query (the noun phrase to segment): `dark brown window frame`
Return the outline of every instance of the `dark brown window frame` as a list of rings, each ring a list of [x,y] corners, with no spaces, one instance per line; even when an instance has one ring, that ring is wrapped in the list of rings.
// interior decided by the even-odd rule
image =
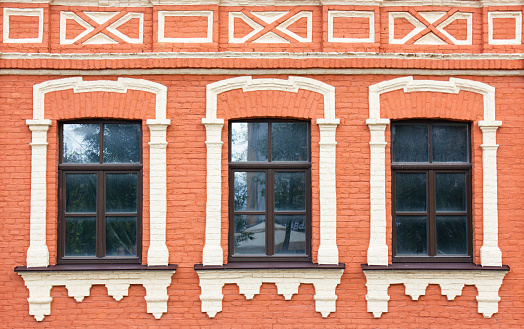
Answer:
[[[397,124],[429,124],[428,137],[429,143],[428,147],[429,157],[429,162],[393,162],[393,136],[391,133],[391,192],[392,197],[391,201],[392,213],[392,261],[399,263],[403,262],[412,263],[417,262],[438,263],[442,262],[453,263],[457,262],[470,263],[473,261],[472,199],[472,170],[471,123],[466,122],[443,120],[401,120],[392,122],[392,127]],[[436,198],[435,173],[466,173],[466,203],[467,211],[461,214],[467,217],[466,225],[467,229],[467,255],[452,255],[440,256],[436,255],[436,219],[437,213],[435,207]],[[428,216],[426,231],[427,237],[427,251],[428,255],[397,255],[396,226],[396,216],[405,214],[406,213],[396,211],[396,183],[395,179],[396,173],[426,173],[427,180],[426,189],[426,201],[427,207],[426,212],[409,212],[410,216],[419,214]],[[448,162],[432,163],[432,128],[433,124],[452,124],[454,123],[467,124],[468,152],[468,162]],[[438,215],[456,215],[460,212],[439,212]]]
[[[228,194],[229,214],[228,245],[229,250],[228,257],[228,262],[312,262],[311,244],[312,230],[311,226],[312,222],[312,195],[311,172],[311,123],[307,120],[301,120],[270,118],[258,118],[256,119],[237,119],[228,121],[228,136],[231,136],[231,127],[232,123],[241,122],[268,122],[268,132],[272,131],[270,123],[279,122],[302,122],[308,124],[308,135],[307,139],[308,151],[308,161],[284,162],[271,162],[271,133],[268,133],[268,162],[231,162],[232,151],[231,146],[232,138],[228,137]],[[306,255],[302,256],[283,256],[274,254],[274,210],[272,205],[274,204],[274,171],[284,172],[285,171],[302,171],[306,173],[306,208],[305,212],[306,220]],[[266,255],[234,255],[234,238],[235,232],[234,215],[239,213],[259,214],[265,213],[266,217]],[[265,211],[261,212],[235,212],[234,207],[234,172],[239,171],[262,171],[266,173],[266,195],[265,200],[266,204]],[[278,214],[293,214],[293,211],[279,211]],[[305,213],[302,210],[300,214]]]
[[[142,125],[141,121],[131,120],[101,120],[76,120],[59,122],[59,135],[58,192],[57,257],[57,264],[141,264],[142,258],[142,230],[143,168]],[[105,187],[106,173],[137,173],[137,207],[136,218],[137,216],[136,241],[137,256],[105,257],[105,242],[106,238],[105,227],[106,220],[105,203],[106,192]],[[97,173],[96,220],[96,256],[92,257],[88,256],[79,257],[65,256],[65,175],[72,173]],[[62,163],[63,157],[63,130],[64,124],[100,124],[100,163]],[[103,163],[103,124],[139,124],[140,130],[139,135],[140,155],[140,159],[139,163]],[[129,213],[111,213],[112,217],[124,216],[129,215]],[[68,217],[75,217],[75,214],[67,214]]]

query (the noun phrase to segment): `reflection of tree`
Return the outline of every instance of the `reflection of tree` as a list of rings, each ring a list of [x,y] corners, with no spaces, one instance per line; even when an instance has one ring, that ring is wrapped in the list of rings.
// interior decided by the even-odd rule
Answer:
[[[96,221],[95,217],[81,218],[70,217],[66,219],[65,242],[65,256],[95,256],[96,238],[96,234],[95,229],[96,225]]]
[[[136,247],[136,217],[114,217],[108,219],[106,226],[106,256],[136,256],[137,252]]]
[[[63,161],[65,163],[99,163],[100,141],[100,124],[63,124],[63,131],[64,140]]]
[[[140,124],[104,124],[104,134],[103,138],[104,144],[104,160],[105,163],[136,163],[140,162]]]
[[[272,140],[271,150],[272,154],[272,161],[308,161],[308,124],[305,122],[274,122],[272,125],[272,130],[271,134]]]
[[[396,227],[397,254],[413,254],[417,255],[422,254],[427,254],[426,222],[426,217],[414,216],[397,216]]]

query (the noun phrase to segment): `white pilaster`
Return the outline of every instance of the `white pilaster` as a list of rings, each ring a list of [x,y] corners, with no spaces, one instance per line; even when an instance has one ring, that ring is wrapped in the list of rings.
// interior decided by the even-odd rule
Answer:
[[[498,246],[498,223],[497,170],[497,162],[496,155],[498,147],[496,143],[496,130],[502,125],[502,121],[480,121],[479,126],[483,134],[482,154],[483,174],[483,244],[480,250],[481,254],[481,266],[502,266],[502,253]]]
[[[161,119],[159,120],[148,120],[147,122],[150,132],[150,140],[149,144],[150,148],[150,245],[148,251],[148,265],[168,265],[169,257],[169,252],[166,245],[167,187],[166,183],[167,179],[166,164],[166,150],[167,146],[166,131],[170,123],[170,119]]]
[[[221,245],[221,152],[223,143],[221,140],[221,133],[224,123],[224,119],[209,119],[205,118],[201,120],[206,129],[207,165],[207,192],[205,245],[203,251],[203,265],[223,265],[223,251]]]
[[[30,219],[30,245],[27,251],[27,257],[26,261],[28,267],[49,266],[49,255],[48,248],[46,244],[46,179],[47,175],[46,171],[47,155],[47,132],[51,124],[51,120],[39,119],[37,120],[27,120],[26,122],[32,132],[32,142],[30,143],[32,151],[31,166],[31,186]]]

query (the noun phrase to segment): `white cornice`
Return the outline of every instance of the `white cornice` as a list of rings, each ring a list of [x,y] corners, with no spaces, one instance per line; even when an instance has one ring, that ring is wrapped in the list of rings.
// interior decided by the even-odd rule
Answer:
[[[452,60],[524,60],[524,53],[506,54],[494,54],[490,53],[476,54],[469,54],[465,53],[459,54],[417,53],[383,53],[361,52],[335,53],[322,53],[318,52],[308,53],[259,52],[184,52],[174,53],[160,52],[158,53],[101,53],[97,54],[79,53],[60,54],[56,53],[0,53],[0,59],[52,59],[75,60],[116,60],[139,59],[176,59],[180,58],[189,59],[225,59],[229,58],[244,59],[405,59]]]

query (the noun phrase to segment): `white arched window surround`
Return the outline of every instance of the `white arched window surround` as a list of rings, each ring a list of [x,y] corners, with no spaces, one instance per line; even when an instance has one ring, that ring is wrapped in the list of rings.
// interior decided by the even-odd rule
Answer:
[[[423,80],[415,80],[411,77],[401,77],[369,86],[369,117],[366,122],[370,130],[370,240],[367,255],[368,265],[363,269],[367,279],[368,295],[368,311],[380,318],[381,312],[387,312],[388,295],[387,290],[390,284],[403,283],[406,287],[406,293],[416,300],[419,296],[424,294],[428,284],[440,284],[442,293],[451,300],[460,295],[464,284],[474,284],[478,291],[478,310],[487,318],[498,311],[498,290],[509,267],[502,265],[502,253],[498,246],[497,176],[496,153],[498,146],[496,142],[496,132],[503,122],[495,120],[495,88],[487,84],[467,79],[451,78],[447,81]],[[461,90],[477,93],[483,95],[484,120],[477,122],[483,134],[482,153],[483,176],[482,181],[483,197],[483,244],[480,251],[481,265],[473,270],[403,270],[379,269],[388,266],[388,247],[386,241],[386,206],[385,175],[386,171],[385,154],[385,129],[390,119],[380,117],[380,94],[401,89],[406,93],[413,92],[429,92],[458,94]]]
[[[284,295],[289,300],[293,294],[297,293],[300,283],[311,283],[315,285],[316,310],[326,317],[335,310],[336,293],[335,288],[339,284],[343,269],[338,262],[338,249],[336,241],[336,180],[335,171],[336,149],[335,132],[340,120],[335,117],[335,88],[323,82],[309,78],[299,77],[290,77],[286,80],[280,79],[252,79],[250,75],[222,80],[208,85],[206,89],[206,117],[201,120],[206,129],[207,163],[207,192],[205,245],[203,249],[203,265],[195,267],[200,278],[202,310],[212,317],[222,309],[222,286],[227,283],[234,283],[238,285],[241,292],[249,299],[259,292],[260,287],[263,282],[275,283],[280,294]],[[226,271],[216,268],[223,265],[223,252],[221,241],[222,159],[222,145],[221,134],[225,121],[217,116],[217,98],[219,94],[240,88],[245,92],[271,90],[297,93],[301,89],[321,93],[324,98],[324,118],[319,118],[316,122],[320,131],[319,154],[319,181],[313,183],[319,185],[320,217],[320,241],[317,258],[320,267],[296,269],[233,269],[228,267]],[[228,275],[234,271],[234,276]]]
[[[175,266],[168,266],[169,253],[166,244],[166,131],[171,121],[166,118],[167,86],[141,79],[120,78],[116,81],[103,80],[93,81],[85,81],[80,77],[74,77],[47,81],[33,86],[33,117],[26,122],[32,132],[31,187],[30,226],[30,245],[27,251],[27,267],[23,269],[16,268],[30,291],[29,304],[29,313],[39,321],[50,314],[50,289],[56,285],[65,285],[70,295],[79,301],[90,294],[90,289],[93,284],[105,284],[108,289],[108,293],[118,300],[127,295],[127,290],[130,284],[142,284],[146,289],[147,311],[158,318],[167,311],[167,287],[170,283]],[[155,94],[156,100],[155,117],[147,120],[150,133],[149,149],[150,153],[150,224],[150,245],[148,251],[148,266],[164,266],[146,271],[132,270],[120,270],[116,271],[106,270],[62,271],[59,266],[49,268],[49,255],[46,239],[46,209],[47,177],[46,173],[47,151],[47,132],[52,121],[45,118],[45,95],[50,92],[67,90],[72,88],[75,93],[94,92],[98,91],[105,92],[127,93],[128,90],[137,90]]]

